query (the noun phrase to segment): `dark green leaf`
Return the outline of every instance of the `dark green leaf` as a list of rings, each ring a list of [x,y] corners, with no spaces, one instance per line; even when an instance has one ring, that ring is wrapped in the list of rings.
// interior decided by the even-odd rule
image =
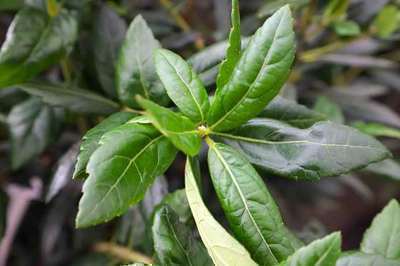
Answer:
[[[188,154],[192,156],[196,155],[199,151],[201,147],[201,138],[199,134],[196,130],[195,124],[188,118],[173,112],[166,108],[158,105],[148,100],[142,98],[138,100],[139,104],[145,109],[147,115],[153,123],[156,128],[162,132],[165,136],[169,138],[172,143],[179,149]]]
[[[331,100],[324,96],[319,96],[321,97],[318,97],[316,102],[314,106],[314,110],[324,115],[330,120],[337,123],[344,124],[345,120],[343,113],[340,107],[335,103],[331,101]]]
[[[196,266],[213,265],[211,260],[201,240],[197,239],[195,233],[190,226],[180,221],[180,217],[178,215],[172,208],[167,205],[162,205],[155,213],[152,229],[155,246],[155,250],[159,261],[162,265],[189,265]]]
[[[261,265],[274,265],[285,259],[299,247],[301,246],[299,241],[293,242],[288,230],[284,225],[277,206],[261,178],[255,170],[245,158],[232,148],[226,145],[211,142],[208,157],[208,163],[212,179],[215,189],[231,228],[238,240],[248,249],[251,254],[253,259]]]
[[[390,156],[390,152],[379,142],[373,138],[358,131],[353,128],[330,122],[319,122],[306,129],[300,129],[292,127],[285,123],[274,120],[257,118],[250,121],[231,133],[213,133],[224,138],[223,141],[243,152],[252,163],[270,172],[286,177],[297,179],[318,179],[318,177],[339,175],[366,166],[371,163],[380,161]]]
[[[189,205],[187,201],[186,194],[183,188],[182,190],[177,190],[174,192],[166,195],[163,200],[162,202],[164,205],[168,205],[179,217],[181,221],[187,223],[185,222],[189,221],[192,216]]]
[[[164,105],[169,101],[166,92],[161,83],[156,73],[155,65],[153,59],[153,52],[161,47],[159,43],[154,37],[152,32],[140,14],[133,21],[129,27],[127,34],[120,51],[117,69],[117,88],[120,100],[132,108],[140,107],[135,100],[135,95],[141,95],[158,103]]]
[[[361,244],[360,249],[363,253],[369,254],[380,255],[388,259],[398,260],[400,265],[400,205],[396,200],[392,200],[374,219],[370,227],[365,233]]]
[[[257,265],[251,258],[247,250],[221,226],[215,219],[204,204],[196,182],[200,178],[195,178],[189,160],[187,160],[185,170],[185,190],[188,201],[201,238],[206,247],[208,252],[216,266],[233,265],[250,266]]]
[[[79,113],[106,114],[110,114],[119,110],[119,105],[112,101],[90,91],[72,87],[70,87],[66,84],[47,84],[45,83],[29,82],[17,86],[28,93],[41,98],[43,102],[47,103],[50,105],[63,107],[72,111]]]
[[[286,266],[301,266],[305,265],[309,266],[313,265],[324,266],[335,266],[336,262],[339,257],[341,253],[341,238],[340,233],[333,233],[323,238],[316,240],[312,242],[306,246],[299,249],[291,256],[288,259],[285,263],[279,265]]]
[[[294,58],[294,46],[293,20],[288,5],[278,11],[266,21],[264,25],[255,33],[236,66],[232,76],[228,83],[222,88],[218,89],[210,108],[208,119],[208,123],[213,130],[218,131],[226,131],[237,127],[252,118],[256,116],[264,109],[265,105],[273,99],[279,92],[289,73],[290,67]]]
[[[228,46],[226,53],[226,59],[221,63],[219,72],[216,83],[218,88],[223,88],[227,84],[233,73],[235,67],[240,58],[241,52],[241,40],[240,23],[240,19],[239,0],[232,0],[231,22],[232,26],[229,37]]]
[[[77,37],[78,25],[75,16],[68,11],[62,9],[56,17],[49,18],[46,14],[39,10],[32,8],[25,8],[18,13],[15,18],[7,33],[7,37],[0,50],[0,88],[5,87],[26,81],[32,78],[51,65],[56,63],[60,58],[70,51]]]
[[[63,111],[59,109],[55,109],[45,104],[37,98],[31,98],[13,107],[8,117],[8,123],[10,131],[12,148],[12,168],[17,169],[42,152],[50,143],[54,141],[60,130],[61,123],[61,119],[63,116]]]
[[[135,114],[122,112],[120,113],[116,113],[107,118],[90,130],[83,136],[79,154],[77,160],[74,173],[72,178],[83,178],[87,177],[86,166],[90,158],[93,153],[100,145],[99,141],[104,134],[121,125],[125,123],[132,118],[136,116]]]
[[[3,11],[17,10],[23,7],[24,5],[24,0],[11,0],[13,1],[7,0],[0,0],[0,10]]]
[[[155,59],[157,72],[161,80],[162,81],[169,96],[178,107],[182,113],[189,117],[194,122],[201,122],[205,120],[209,107],[209,102],[207,93],[202,83],[197,76],[197,75],[185,61],[184,59],[170,51],[166,50],[159,50],[156,54]]]
[[[117,96],[115,80],[116,72],[116,65],[118,57],[118,53],[125,35],[127,27],[125,21],[117,15],[115,11],[104,4],[100,9],[97,15],[93,32],[93,46],[94,64],[98,79],[104,91],[109,95],[113,97]]]
[[[398,260],[393,260],[382,257],[384,256],[367,254],[360,252],[347,252],[340,257],[336,264],[336,266],[400,266],[400,261]]]
[[[326,119],[325,115],[319,113],[309,109],[308,108],[293,101],[277,96],[267,106],[257,117],[264,118],[269,118],[282,121],[287,123],[293,126],[301,128],[306,128],[311,126],[317,122],[321,121]]]
[[[83,187],[83,195],[80,201],[78,214],[76,222],[77,227],[84,227],[107,221],[122,214],[132,205],[142,200],[148,187],[152,184],[156,176],[161,175],[169,166],[175,158],[176,151],[171,143],[154,128],[152,126],[136,124],[126,124],[112,130],[104,135],[101,139],[101,145],[92,155],[87,166],[87,172],[90,174]]]

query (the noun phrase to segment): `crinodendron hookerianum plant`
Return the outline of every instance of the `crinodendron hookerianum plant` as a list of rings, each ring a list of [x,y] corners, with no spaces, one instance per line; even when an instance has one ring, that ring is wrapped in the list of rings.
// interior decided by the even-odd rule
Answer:
[[[220,64],[215,94],[211,101],[203,83],[192,67],[193,61],[189,63],[171,51],[161,49],[144,20],[139,16],[132,22],[120,52],[116,76],[119,99],[128,106],[127,111],[114,114],[89,131],[84,137],[74,176],[78,178],[86,178],[76,223],[77,227],[85,227],[108,221],[126,212],[131,206],[140,202],[156,177],[162,175],[173,162],[178,151],[187,155],[185,174],[185,189],[168,194],[153,214],[152,235],[157,262],[162,265],[273,265],[281,263],[291,265],[307,257],[293,254],[304,245],[284,224],[278,208],[262,179],[253,166],[273,174],[295,179],[315,180],[323,176],[339,175],[387,158],[390,154],[384,146],[374,139],[350,127],[326,121],[322,115],[277,96],[288,76],[295,57],[295,37],[292,17],[289,6],[282,7],[269,18],[248,41],[241,41],[238,0],[232,0],[232,25],[225,58]],[[208,165],[213,185],[231,230],[232,236],[212,217],[202,200],[198,155],[204,140],[208,147]],[[319,265],[333,265],[341,252],[330,247],[340,245],[340,235],[336,234],[324,241],[312,257],[321,259]],[[178,108],[167,108],[166,94]]]

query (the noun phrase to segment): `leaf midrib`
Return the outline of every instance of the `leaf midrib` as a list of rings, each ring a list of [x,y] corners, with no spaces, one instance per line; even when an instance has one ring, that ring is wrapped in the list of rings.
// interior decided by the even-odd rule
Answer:
[[[262,241],[272,256],[276,263],[280,262],[279,261],[273,253],[268,243],[261,232],[261,231],[258,225],[254,219],[252,214],[249,209],[247,202],[234,175],[230,169],[229,166],[216,146],[216,145],[211,146],[211,147],[215,152],[217,156],[220,160],[231,178],[238,192],[239,192],[240,198],[244,205],[245,209],[248,214],[258,233],[261,237]]]

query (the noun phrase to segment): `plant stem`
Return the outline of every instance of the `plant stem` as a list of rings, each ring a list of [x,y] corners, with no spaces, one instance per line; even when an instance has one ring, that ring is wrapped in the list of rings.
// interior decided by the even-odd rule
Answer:
[[[94,245],[93,250],[97,252],[106,253],[111,255],[121,260],[129,262],[139,262],[147,264],[151,264],[153,263],[153,259],[141,253],[119,245],[113,243],[107,242],[99,242]]]
[[[69,83],[70,82],[72,78],[71,73],[70,63],[67,57],[66,57],[62,59],[61,58],[60,64],[62,73],[65,81]]]

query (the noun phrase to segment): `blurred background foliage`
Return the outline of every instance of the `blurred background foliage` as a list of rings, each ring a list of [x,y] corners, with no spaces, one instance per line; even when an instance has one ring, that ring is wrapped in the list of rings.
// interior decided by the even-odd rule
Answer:
[[[340,177],[323,179],[317,182],[294,181],[263,175],[281,209],[286,222],[301,238],[307,242],[335,230],[343,231],[343,249],[356,248],[364,231],[374,216],[390,198],[400,197],[400,165],[398,159],[400,148],[400,0],[253,0],[240,2],[243,36],[251,36],[266,18],[283,5],[289,3],[296,17],[297,55],[291,76],[283,91],[283,96],[303,104],[325,115],[332,121],[349,125],[378,138],[393,152],[394,157]],[[151,238],[149,233],[152,210],[167,192],[183,187],[183,157],[176,161],[164,178],[160,177],[146,195],[145,200],[121,217],[107,224],[88,229],[75,230],[74,223],[82,183],[71,180],[81,136],[90,128],[104,118],[107,113],[91,112],[96,109],[95,103],[88,103],[88,110],[69,111],[45,103],[42,98],[30,98],[27,90],[12,87],[0,90],[0,179],[2,190],[0,197],[0,236],[6,227],[17,230],[10,244],[8,265],[112,265],[125,262],[137,253],[152,256]],[[216,86],[212,83],[225,52],[225,43],[230,27],[230,0],[129,0],[111,1],[89,0],[0,0],[0,44],[5,40],[7,30],[18,11],[29,6],[52,15],[61,6],[75,13],[79,23],[79,34],[69,54],[40,74],[37,79],[63,83],[64,88],[78,94],[77,86],[113,100],[116,96],[113,81],[116,56],[130,21],[138,14],[142,14],[164,47],[175,51],[189,59],[211,91]],[[211,186],[206,183],[205,191],[215,217],[223,217]],[[36,137],[22,138],[22,143],[15,144],[14,129],[22,123],[29,132],[36,131]]]

